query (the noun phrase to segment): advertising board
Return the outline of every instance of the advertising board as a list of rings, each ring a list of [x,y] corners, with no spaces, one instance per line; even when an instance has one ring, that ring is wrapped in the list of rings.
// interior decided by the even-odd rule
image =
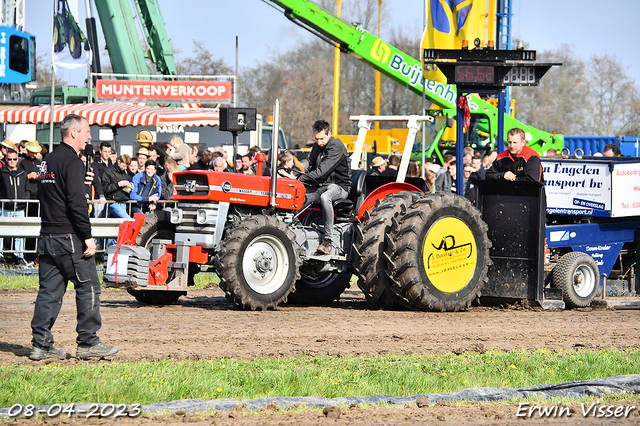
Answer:
[[[617,217],[640,216],[640,163],[617,163],[613,165],[613,170],[611,175],[612,187],[611,217]]]
[[[114,80],[98,79],[96,86],[96,96],[98,100],[115,100],[127,102],[148,102],[152,101],[165,102],[175,102],[230,103],[232,96],[232,83],[228,81],[148,81],[126,80]]]
[[[547,202],[547,214],[590,216],[611,216],[611,180],[610,163],[596,160],[582,161],[578,160],[548,159],[541,159],[543,169]]]

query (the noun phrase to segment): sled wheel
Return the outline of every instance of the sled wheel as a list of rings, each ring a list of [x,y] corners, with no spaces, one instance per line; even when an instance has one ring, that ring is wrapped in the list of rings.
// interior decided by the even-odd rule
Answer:
[[[551,284],[553,287],[562,289],[563,293],[563,298],[566,304],[571,307],[585,307],[590,305],[595,296],[599,283],[599,269],[593,258],[585,253],[581,252],[569,252],[561,257],[552,271],[552,279]]]
[[[403,191],[395,194],[391,194],[377,202],[375,206],[365,213],[363,221],[357,225],[355,236],[354,249],[356,254],[354,264],[359,279],[358,285],[369,302],[375,306],[385,309],[391,309],[398,306],[398,302],[396,296],[392,290],[392,283],[385,271],[387,267],[383,255],[387,245],[386,238],[391,226],[391,219],[406,213],[407,207],[423,194],[415,192]]]
[[[216,271],[220,278],[220,287],[228,295],[227,299],[243,309],[259,310],[274,309],[281,303],[286,302],[289,293],[295,289],[295,282],[300,278],[299,269],[299,248],[295,240],[295,236],[286,224],[271,216],[254,216],[235,227],[229,228],[214,261]]]
[[[139,290],[127,289],[127,292],[135,298],[140,303],[152,305],[165,305],[177,303],[179,298],[187,294],[187,291],[176,291],[154,290]]]
[[[482,287],[487,280],[487,271],[491,261],[489,255],[491,243],[487,236],[487,226],[482,220],[479,212],[466,198],[450,194],[439,193],[423,196],[407,208],[406,214],[392,219],[391,233],[388,239],[385,255],[393,290],[399,297],[400,303],[411,309],[426,311],[456,311],[470,306],[473,301],[480,297]]]

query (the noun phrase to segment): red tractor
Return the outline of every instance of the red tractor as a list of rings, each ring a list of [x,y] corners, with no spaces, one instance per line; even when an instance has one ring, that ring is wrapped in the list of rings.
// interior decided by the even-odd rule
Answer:
[[[126,288],[139,302],[155,304],[172,303],[185,294],[196,272],[215,271],[228,300],[242,308],[255,310],[272,309],[287,301],[300,304],[327,304],[337,299],[349,285],[353,273],[359,277],[358,284],[370,302],[384,309],[399,305],[421,310],[455,311],[468,306],[479,297],[488,274],[490,241],[479,211],[465,198],[451,194],[425,194],[420,188],[425,186],[421,178],[406,179],[415,184],[395,182],[367,176],[364,170],[352,170],[352,183],[348,198],[334,202],[335,220],[332,252],[328,256],[316,252],[323,235],[322,215],[317,207],[305,205],[305,186],[297,180],[272,176],[263,177],[264,158],[259,158],[257,176],[211,171],[186,171],[174,174],[174,197],[179,203],[169,211],[138,215],[133,222],[125,222],[121,227],[118,245],[110,248],[104,280],[105,286]]]

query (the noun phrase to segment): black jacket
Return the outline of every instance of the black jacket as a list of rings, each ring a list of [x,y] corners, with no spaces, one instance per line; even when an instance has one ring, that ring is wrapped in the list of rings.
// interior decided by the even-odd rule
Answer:
[[[38,198],[40,202],[41,214],[41,234],[57,234],[74,233],[83,241],[92,237],[88,211],[88,207],[84,182],[85,176],[85,165],[71,146],[63,142],[47,156],[40,169],[38,189]]]
[[[102,184],[105,197],[108,200],[112,200],[120,203],[125,202],[130,200],[129,193],[125,193],[122,186],[121,188],[117,183],[123,180],[131,181],[132,179],[126,168],[122,171],[117,163],[107,169],[104,174]]]
[[[380,175],[380,176],[384,176],[397,177],[398,173],[398,170],[390,167],[387,167]]]
[[[161,182],[162,188],[161,199],[166,200],[171,200],[172,198],[174,188],[172,180],[169,176],[169,173],[165,172],[163,175],[159,176]]]
[[[25,171],[20,168],[14,171],[9,170],[8,166],[5,165],[0,171],[1,176],[0,193],[0,198],[7,199],[29,199],[29,195],[27,189],[27,175]],[[8,210],[14,209],[14,203],[7,203],[4,204],[4,208]],[[25,209],[26,203],[16,203],[15,208],[18,209]]]
[[[103,180],[104,173],[112,166],[113,166],[113,162],[109,159],[107,163],[106,164],[103,162],[101,157],[98,157],[98,159],[92,159],[92,166],[94,170],[94,171],[101,180]]]
[[[308,158],[309,163],[309,167],[306,174],[300,176],[299,180],[303,183],[309,186],[315,186],[334,183],[340,186],[349,192],[351,184],[351,171],[349,161],[349,157],[345,145],[338,139],[331,137],[323,149],[315,143]]]
[[[202,158],[199,158],[195,163],[190,166],[189,170],[213,170],[213,161],[208,164],[205,164]]]
[[[37,158],[31,158],[25,154],[21,156],[18,167],[24,170],[27,175],[32,172],[40,173],[39,169],[41,162],[41,160]],[[30,199],[37,199],[38,183],[38,179],[28,179],[27,189],[30,194]]]

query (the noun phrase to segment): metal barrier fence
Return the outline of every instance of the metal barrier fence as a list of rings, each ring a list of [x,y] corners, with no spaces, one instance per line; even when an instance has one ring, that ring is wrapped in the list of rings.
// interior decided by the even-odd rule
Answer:
[[[40,205],[38,200],[24,200],[0,199],[1,214],[0,219],[0,251],[1,255],[20,253],[36,253],[41,224],[40,213]],[[97,200],[92,200],[92,211],[90,219],[92,227],[92,234],[96,241],[99,252],[104,252],[106,245],[106,240],[117,238],[120,224],[128,219],[112,217],[108,205],[115,203],[108,200],[106,204],[102,204]],[[176,201],[172,200],[159,200],[157,209],[163,209],[175,205]],[[137,203],[133,201],[127,201],[127,213],[132,217],[132,207]],[[24,205],[23,209],[17,209],[15,204]],[[99,217],[94,217],[97,211]]]

